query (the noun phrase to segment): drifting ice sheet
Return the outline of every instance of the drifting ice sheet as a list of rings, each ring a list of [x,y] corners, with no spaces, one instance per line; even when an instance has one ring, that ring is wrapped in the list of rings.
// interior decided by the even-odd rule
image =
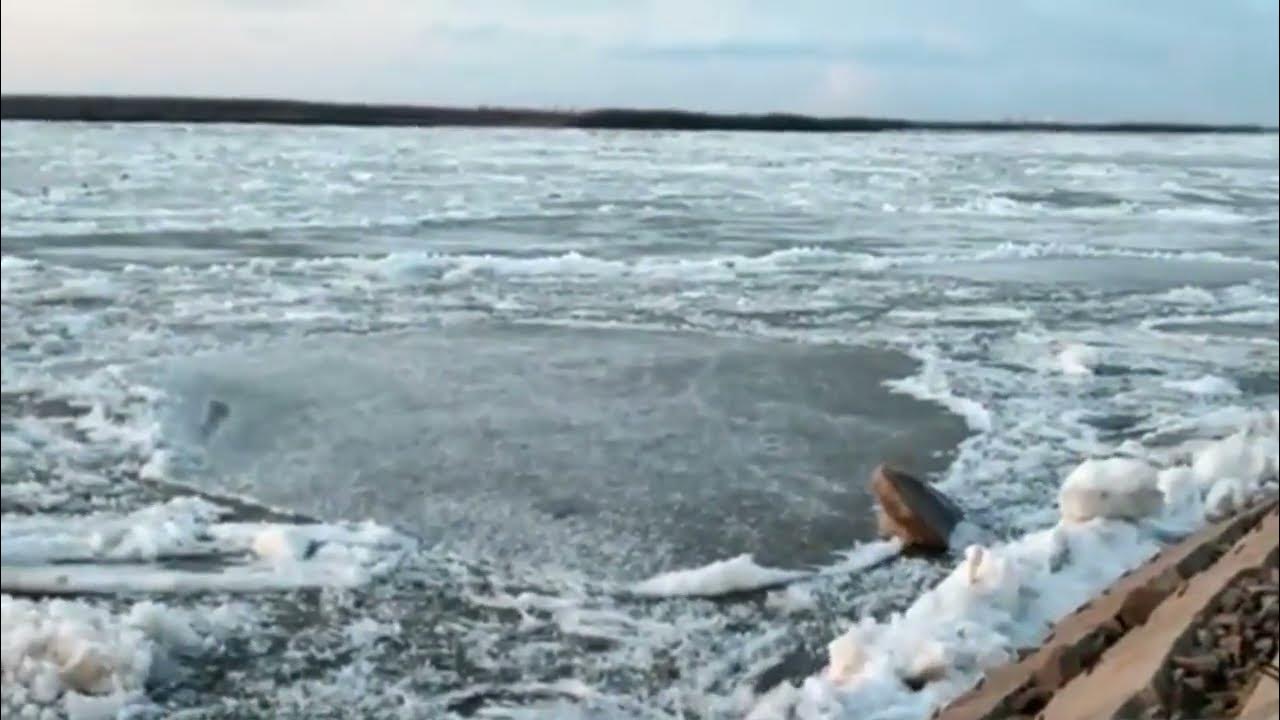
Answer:
[[[124,516],[96,515],[76,518],[5,516],[0,541],[3,576],[0,585],[6,592],[49,593],[170,592],[228,591],[253,592],[312,586],[356,586],[393,569],[414,545],[411,539],[373,523],[347,524],[225,523],[216,521],[227,513],[221,507],[197,498],[180,498]],[[182,570],[159,566],[154,560],[187,560]]]
[[[756,563],[751,555],[744,554],[733,558],[714,562],[699,568],[666,572],[634,585],[631,589],[632,594],[648,597],[711,597],[778,586],[811,575],[806,572],[763,567]]]

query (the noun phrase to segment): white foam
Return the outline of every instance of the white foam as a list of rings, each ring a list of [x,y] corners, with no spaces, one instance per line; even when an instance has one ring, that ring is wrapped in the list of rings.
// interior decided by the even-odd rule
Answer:
[[[1157,208],[1150,213],[1153,217],[1166,221],[1217,224],[1229,224],[1250,222],[1252,218],[1248,215],[1229,211],[1225,209],[1205,206],[1178,206],[1180,207]]]
[[[922,366],[918,374],[904,378],[889,380],[883,384],[890,389],[916,398],[937,403],[964,419],[971,430],[978,432],[989,432],[992,428],[992,415],[980,402],[955,395],[938,358],[933,352],[917,352],[916,354],[922,361]]]
[[[796,584],[787,586],[779,590],[768,593],[765,603],[766,607],[785,614],[795,614],[809,611],[817,607],[817,602],[811,590],[803,585]]]
[[[887,561],[899,555],[903,547],[901,540],[894,538],[885,540],[861,543],[849,550],[841,553],[842,559],[836,562],[823,567],[821,573],[825,575],[836,575],[849,574],[863,571]]]
[[[895,308],[888,313],[889,317],[897,321],[914,325],[929,325],[941,322],[964,324],[984,324],[1021,323],[1032,318],[1034,313],[1024,308],[1005,306],[965,306],[961,305],[927,310],[918,310],[903,308]]]
[[[650,597],[710,597],[771,587],[787,583],[812,574],[805,572],[764,567],[757,564],[749,553],[731,559],[716,561],[699,568],[671,571],[663,573],[633,585],[630,590],[635,595]]]
[[[649,256],[623,260],[594,256],[577,250],[538,256],[521,256],[403,251],[384,254],[293,259],[256,258],[246,263],[209,266],[205,273],[233,277],[252,276],[259,284],[264,276],[281,274],[342,276],[356,288],[371,279],[413,283],[427,277],[453,284],[469,284],[487,277],[537,282],[559,278],[589,280],[628,278],[640,280],[729,281],[740,277],[786,270],[792,272],[841,270],[876,274],[892,268],[907,268],[961,262],[988,262],[1048,258],[1096,258],[1117,257],[1169,261],[1205,262],[1280,267],[1277,262],[1210,251],[1162,251],[1092,246],[1076,243],[1034,242],[1006,242],[974,251],[882,255],[804,245],[783,248],[756,255],[734,254],[694,257]],[[190,274],[190,269],[179,266],[153,270],[161,273]]]
[[[0,271],[17,274],[17,273],[30,270],[39,267],[40,263],[36,260],[12,255],[0,255]]]
[[[1167,291],[1160,295],[1159,299],[1171,303],[1186,305],[1206,306],[1216,303],[1216,298],[1212,293],[1202,288],[1189,286],[1184,286]]]
[[[1234,397],[1242,394],[1238,386],[1228,379],[1213,375],[1207,374],[1198,378],[1189,380],[1170,380],[1163,383],[1164,387],[1193,395],[1200,396]]]
[[[983,261],[1011,259],[1032,259],[1058,257],[1101,258],[1112,257],[1156,260],[1257,265],[1271,267],[1280,267],[1279,262],[1240,256],[1234,256],[1215,251],[1165,251],[1112,247],[1098,247],[1076,243],[1032,243],[1004,242],[991,248],[980,251],[967,258],[961,255],[955,255],[937,260],[962,261],[967,259]]]

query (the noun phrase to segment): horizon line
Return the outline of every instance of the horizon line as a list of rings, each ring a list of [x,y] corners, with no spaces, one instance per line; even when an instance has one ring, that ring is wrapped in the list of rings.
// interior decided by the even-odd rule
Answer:
[[[289,125],[428,127],[526,127],[574,129],[835,132],[909,131],[913,130],[964,131],[1136,132],[1270,134],[1277,132],[1277,126],[1258,123],[1218,123],[1142,120],[1108,121],[1034,120],[1016,117],[999,120],[915,120],[903,118],[867,116],[828,116],[776,111],[722,113],[671,108],[632,108],[550,109],[489,105],[467,107],[405,103],[344,102],[257,97],[123,94],[0,93],[0,119],[43,121],[276,124]]]

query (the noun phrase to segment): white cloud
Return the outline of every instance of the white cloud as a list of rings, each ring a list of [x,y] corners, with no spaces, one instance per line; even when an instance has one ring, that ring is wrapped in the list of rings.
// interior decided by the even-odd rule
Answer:
[[[108,92],[269,95],[329,99],[477,104],[681,106],[726,111],[788,110],[944,117],[1044,116],[1108,119],[1137,117],[1275,122],[1277,113],[1276,4],[1249,0],[1206,4],[1198,0],[1172,0],[1155,10],[1088,0],[1070,3],[1035,0],[994,2],[831,0],[536,0],[116,0],[4,0],[1,45],[4,91]]]

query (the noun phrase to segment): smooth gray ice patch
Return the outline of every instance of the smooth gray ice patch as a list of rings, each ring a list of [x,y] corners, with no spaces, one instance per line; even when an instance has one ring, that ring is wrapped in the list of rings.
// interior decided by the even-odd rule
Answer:
[[[1280,324],[1273,322],[1269,323],[1249,322],[1236,322],[1217,320],[1187,321],[1174,318],[1170,320],[1151,324],[1153,328],[1162,332],[1237,338],[1249,338],[1268,339],[1273,341],[1280,340]]]
[[[873,534],[873,517],[864,484],[873,465],[888,457],[926,471],[941,469],[965,429],[941,408],[886,391],[882,382],[915,372],[914,362],[895,352],[633,331],[507,326],[473,326],[391,335],[342,335],[291,341],[243,355],[227,354],[185,360],[172,369],[171,389],[176,400],[168,430],[171,440],[203,457],[205,467],[193,476],[211,489],[244,493],[270,504],[328,518],[374,518],[415,532],[441,547],[508,560],[577,569],[599,576],[629,577],[753,551],[761,562],[793,566],[814,562]],[[221,420],[209,432],[210,407]]]
[[[1246,282],[1257,278],[1274,277],[1275,270],[1252,263],[1183,259],[1169,259],[1134,257],[1043,257],[992,261],[954,262],[905,267],[902,271],[911,274],[938,275],[982,282],[1086,286],[1110,292],[1147,292],[1193,285],[1208,288],[1223,287]]]

